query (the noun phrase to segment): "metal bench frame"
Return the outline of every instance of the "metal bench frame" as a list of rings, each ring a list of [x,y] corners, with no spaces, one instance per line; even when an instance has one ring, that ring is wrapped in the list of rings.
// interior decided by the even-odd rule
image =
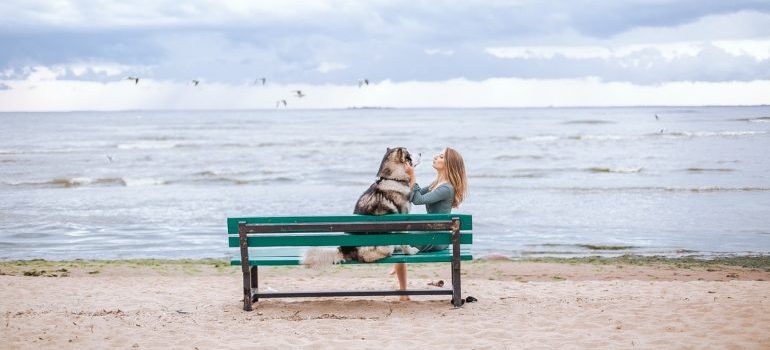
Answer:
[[[363,222],[332,222],[310,223],[273,224],[238,222],[238,234],[240,245],[241,264],[243,275],[243,307],[245,311],[253,311],[252,304],[262,298],[322,297],[379,296],[424,295],[452,295],[452,302],[455,307],[461,306],[463,301],[461,297],[460,219],[452,216],[451,220]],[[327,232],[376,233],[386,234],[392,231],[451,231],[451,246],[452,252],[451,267],[452,289],[414,290],[341,291],[289,292],[258,292],[258,265],[250,266],[248,246],[248,234],[269,233],[314,232]]]

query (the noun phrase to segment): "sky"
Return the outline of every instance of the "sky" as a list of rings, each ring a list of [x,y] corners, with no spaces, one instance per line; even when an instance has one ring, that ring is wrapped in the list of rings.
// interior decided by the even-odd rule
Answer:
[[[0,3],[0,111],[136,110],[141,109],[286,109],[372,107],[421,108],[684,105],[745,105],[770,104],[770,1],[685,0],[459,1],[253,1],[165,0],[119,1],[5,0]],[[138,84],[127,77],[139,77]]]

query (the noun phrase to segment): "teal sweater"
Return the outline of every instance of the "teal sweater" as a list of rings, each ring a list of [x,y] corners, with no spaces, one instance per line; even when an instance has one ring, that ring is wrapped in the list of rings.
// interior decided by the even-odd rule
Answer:
[[[431,191],[429,187],[424,189],[420,188],[418,184],[415,184],[412,191],[410,202],[417,205],[425,204],[427,213],[432,214],[447,213],[451,213],[452,205],[454,198],[454,190],[452,185],[448,183],[440,185]],[[416,246],[420,252],[426,252],[445,250],[449,245],[424,245],[422,246]]]
[[[452,205],[454,198],[454,190],[452,185],[448,183],[445,183],[440,185],[432,191],[428,188],[422,188],[417,184],[414,185],[410,199],[411,203],[418,205],[425,204],[427,213],[432,214],[447,213],[451,213]]]

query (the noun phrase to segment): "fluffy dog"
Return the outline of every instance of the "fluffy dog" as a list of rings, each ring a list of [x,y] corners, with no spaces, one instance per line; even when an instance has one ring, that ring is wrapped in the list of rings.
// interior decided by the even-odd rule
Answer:
[[[354,214],[369,215],[404,214],[409,213],[411,206],[409,199],[411,189],[409,185],[410,180],[406,172],[406,165],[412,165],[412,157],[405,147],[388,148],[381,162],[376,181],[361,195],[355,205]],[[379,260],[391,255],[396,247],[392,246],[370,246],[354,247],[342,246],[334,250],[308,249],[303,259],[303,265],[327,265],[337,263],[341,261],[354,259],[363,262],[371,262]],[[410,255],[418,252],[417,248],[406,245],[400,247],[403,253]]]

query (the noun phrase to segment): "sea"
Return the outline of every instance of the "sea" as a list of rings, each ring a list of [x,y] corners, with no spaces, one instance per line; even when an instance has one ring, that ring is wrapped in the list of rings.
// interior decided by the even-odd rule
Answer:
[[[454,212],[473,214],[474,256],[505,256],[510,258],[639,255],[686,256],[761,255],[770,253],[770,106],[740,107],[520,108],[512,109],[403,109],[369,108],[329,110],[169,111],[0,113],[0,260],[31,259],[227,258],[237,253],[226,245],[226,217],[351,214],[357,198],[375,179],[381,158],[388,147],[404,146],[423,160],[416,170],[417,182],[425,186],[436,176],[430,158],[450,146],[464,157],[469,185],[467,200]],[[413,206],[412,213],[425,213],[425,206]]]

